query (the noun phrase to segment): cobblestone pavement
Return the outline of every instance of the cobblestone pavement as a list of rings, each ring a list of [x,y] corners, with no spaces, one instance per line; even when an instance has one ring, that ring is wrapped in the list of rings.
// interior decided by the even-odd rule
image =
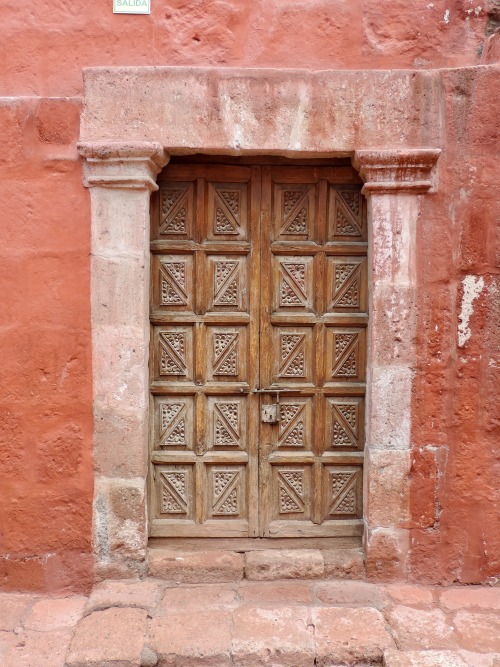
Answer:
[[[500,588],[478,587],[428,588],[402,584],[382,585],[347,580],[309,581],[302,580],[258,581],[195,585],[178,585],[157,579],[107,581],[96,586],[90,596],[46,597],[18,594],[0,594],[0,667],[179,667],[239,665],[253,667],[261,665],[299,667],[335,665],[384,665],[388,667],[500,667]]]

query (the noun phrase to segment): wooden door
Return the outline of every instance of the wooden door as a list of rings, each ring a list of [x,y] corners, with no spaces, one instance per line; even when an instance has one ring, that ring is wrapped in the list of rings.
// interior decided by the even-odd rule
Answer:
[[[348,167],[302,167],[177,165],[164,170],[152,213],[152,342],[151,351],[152,435],[151,534],[155,536],[210,537],[327,537],[359,535],[361,515],[367,305],[366,212],[357,175]],[[279,395],[279,419],[273,424],[262,422],[261,406],[275,403]]]
[[[261,377],[262,386],[280,390],[279,423],[274,425],[262,423],[260,441],[260,501],[262,534],[271,537],[325,536],[346,535],[362,516],[362,476],[367,308],[367,245],[366,214],[359,186],[342,182],[349,173],[341,169],[276,167],[263,169],[262,209],[267,213],[262,225]],[[277,401],[270,392],[264,399],[267,403]]]
[[[177,166],[166,168],[152,217],[152,359],[152,444],[153,483],[150,501],[153,536],[226,537],[245,537],[258,535],[258,394],[252,393],[258,386],[260,246],[259,237],[260,205],[260,169],[256,167]]]

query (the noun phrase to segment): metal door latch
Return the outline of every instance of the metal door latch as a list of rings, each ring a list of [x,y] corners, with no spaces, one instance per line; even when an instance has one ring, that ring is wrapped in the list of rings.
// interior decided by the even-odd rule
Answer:
[[[276,402],[273,404],[266,404],[261,406],[261,420],[263,423],[278,424],[280,420],[280,394],[289,391],[295,391],[292,389],[285,389],[287,388],[277,389],[270,388],[268,389],[258,389],[253,391],[252,393],[265,394],[276,394]]]
[[[275,424],[279,422],[279,402],[274,404],[270,404],[262,405],[261,410],[261,419],[263,423]]]

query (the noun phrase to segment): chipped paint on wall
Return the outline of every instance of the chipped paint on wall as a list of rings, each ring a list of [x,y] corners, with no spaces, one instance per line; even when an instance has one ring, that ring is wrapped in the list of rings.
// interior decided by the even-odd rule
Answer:
[[[458,346],[463,347],[470,338],[472,334],[469,324],[470,318],[473,313],[473,302],[477,299],[484,287],[484,280],[483,276],[477,277],[468,274],[462,281],[463,287],[463,292],[461,310],[459,317],[458,332]]]

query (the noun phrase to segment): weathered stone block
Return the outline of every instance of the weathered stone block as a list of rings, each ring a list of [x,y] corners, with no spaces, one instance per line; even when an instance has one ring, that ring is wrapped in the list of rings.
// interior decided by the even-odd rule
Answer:
[[[500,587],[489,587],[485,586],[479,587],[472,587],[469,586],[465,587],[447,588],[440,594],[440,606],[446,611],[454,611],[460,609],[473,609],[500,610]]]
[[[160,593],[160,582],[148,579],[143,581],[137,580],[115,581],[111,580],[102,582],[96,585],[93,589],[85,609],[86,615],[94,611],[101,610],[111,607],[136,607],[149,610],[153,608],[158,604]]]
[[[281,604],[286,606],[299,605],[305,605],[313,602],[312,582],[287,580],[285,581],[243,581],[238,588],[238,594],[244,604],[252,605],[267,606]]]
[[[432,591],[427,588],[417,586],[409,584],[400,583],[397,583],[386,586],[386,591],[389,597],[394,603],[406,606],[428,607],[432,605],[433,601],[433,596]]]
[[[219,610],[230,609],[236,607],[238,600],[238,595],[234,584],[216,583],[218,584],[205,584],[201,586],[178,587],[168,588],[165,591],[161,602],[160,613],[165,614],[190,611],[194,614],[209,609]]]
[[[26,629],[44,632],[66,628],[75,626],[80,619],[83,613],[87,598],[79,596],[73,596],[65,598],[50,598],[37,601],[33,606],[24,624]]]
[[[410,437],[411,427],[411,395],[413,374],[411,368],[402,366],[375,366],[371,369],[372,379],[371,385],[370,408],[368,416],[369,429],[367,435],[367,446],[372,449],[405,450],[410,449],[411,443]]]
[[[11,631],[20,626],[21,622],[36,599],[28,595],[16,594],[5,594],[1,596],[0,615],[0,631]]]
[[[405,578],[406,574],[406,561],[407,557],[409,540],[408,531],[389,528],[377,528],[368,533],[366,540],[366,572],[368,577],[375,580],[382,581],[400,580]]]
[[[380,609],[386,606],[387,602],[387,598],[383,589],[375,584],[358,581],[331,581],[318,584],[316,591],[317,598],[322,602],[329,605],[359,605],[372,606]]]
[[[459,654],[453,651],[437,651],[433,650],[425,651],[409,651],[389,650],[384,653],[384,667],[467,667],[467,663],[463,660]]]
[[[394,647],[394,641],[386,629],[384,618],[378,610],[367,608],[320,608],[312,610],[311,617],[315,627],[316,655],[316,664],[320,667],[326,667],[331,665],[350,664],[358,662],[372,662],[381,661],[384,651]]]
[[[216,613],[212,612],[186,613],[176,613],[172,615],[152,619],[147,645],[160,657],[160,667],[177,667],[181,665],[188,667],[224,667],[231,664],[230,650],[231,644],[231,617],[228,612],[220,611]]]
[[[459,638],[459,642],[462,647],[470,651],[485,653],[500,653],[500,616],[492,613],[476,613],[465,610],[461,610],[454,616],[454,622]]]
[[[283,667],[294,667],[298,665],[312,665],[315,652],[314,648],[313,629],[309,622],[309,610],[301,607],[262,608],[242,607],[234,613],[234,627],[231,647],[233,664],[248,667],[253,667],[257,665],[279,665]]]
[[[367,500],[365,504],[365,515],[370,525],[380,527],[408,528],[410,523],[409,480],[411,453],[407,451],[399,451],[375,450],[368,450],[368,455],[366,464],[368,469],[368,487]]]
[[[324,578],[357,579],[362,579],[365,573],[364,555],[362,549],[334,549],[322,551],[325,565]]]
[[[254,551],[246,553],[245,570],[246,579],[261,580],[287,579],[291,578],[305,579],[322,577],[324,570],[324,561],[321,552],[317,550],[296,549],[298,550],[270,550]]]
[[[424,610],[401,606],[397,606],[387,613],[398,647],[404,650],[448,649],[457,647],[457,638],[453,627],[448,621],[443,611],[438,609]]]
[[[235,552],[225,551],[204,551],[188,552],[158,549],[151,549],[148,553],[148,559],[149,575],[181,583],[205,583],[238,581],[243,578],[244,566],[244,556]]]
[[[94,612],[80,621],[77,626],[70,647],[66,661],[68,667],[111,667],[116,664],[122,667],[137,667],[140,663],[147,626],[147,613],[144,609],[116,608]]]

